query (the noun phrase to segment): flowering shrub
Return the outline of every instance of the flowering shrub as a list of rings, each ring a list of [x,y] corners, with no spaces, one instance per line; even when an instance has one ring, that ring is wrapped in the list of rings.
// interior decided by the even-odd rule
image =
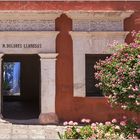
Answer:
[[[120,105],[122,109],[127,110],[138,112],[140,112],[140,32],[137,33],[133,32],[134,40],[135,41],[130,44],[119,44],[115,43],[115,48],[119,48],[116,52],[109,57],[104,60],[99,60],[94,67],[97,71],[95,74],[95,78],[100,81],[99,82],[96,86],[100,88],[103,92],[103,93],[109,100],[112,106],[116,105]]]
[[[119,122],[115,119],[113,119],[112,122],[105,122],[104,124],[102,123],[93,123],[89,124],[89,123],[83,126],[79,126],[74,123],[70,125],[69,126],[69,122],[68,122],[64,122],[65,126],[67,123],[68,127],[67,125],[65,132],[62,134],[61,134],[58,132],[60,139],[139,139],[140,137],[140,127],[136,122],[125,119],[124,119],[120,122]],[[72,122],[71,120],[70,122]]]

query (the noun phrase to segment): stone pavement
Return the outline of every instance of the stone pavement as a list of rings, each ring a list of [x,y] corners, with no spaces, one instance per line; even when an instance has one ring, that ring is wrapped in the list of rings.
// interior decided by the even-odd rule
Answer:
[[[59,131],[60,132],[64,131],[64,126],[50,125],[30,125],[13,124],[6,121],[0,121],[0,139],[4,140],[9,139],[7,140],[11,139],[9,140],[14,139],[14,140],[18,139],[16,140],[25,139],[23,140],[30,139],[28,140],[33,139],[39,140],[50,139],[59,139],[57,132]]]

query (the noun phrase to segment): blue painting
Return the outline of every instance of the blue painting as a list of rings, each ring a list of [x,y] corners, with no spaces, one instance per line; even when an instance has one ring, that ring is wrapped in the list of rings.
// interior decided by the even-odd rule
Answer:
[[[12,96],[20,95],[20,79],[21,63],[19,62],[4,62],[3,67],[3,91],[4,95],[10,96],[14,95]]]

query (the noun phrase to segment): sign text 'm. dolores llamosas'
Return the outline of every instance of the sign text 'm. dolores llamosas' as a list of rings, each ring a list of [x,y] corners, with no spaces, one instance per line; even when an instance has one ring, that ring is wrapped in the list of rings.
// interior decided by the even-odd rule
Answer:
[[[2,48],[42,48],[42,45],[40,44],[2,44]]]

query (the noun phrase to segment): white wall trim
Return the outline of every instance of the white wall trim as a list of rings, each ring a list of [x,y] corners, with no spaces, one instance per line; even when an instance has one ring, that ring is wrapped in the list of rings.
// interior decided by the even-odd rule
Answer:
[[[134,11],[132,10],[70,10],[66,11],[62,10],[23,10],[0,10],[0,19],[3,20],[16,20],[20,19],[24,20],[38,20],[36,19],[43,20],[54,20],[62,14],[67,14],[70,18],[79,20],[82,19],[99,19],[107,17],[107,18],[112,19],[121,18],[123,19],[130,16]]]
[[[107,45],[113,42],[113,40],[117,40],[120,43],[124,43],[126,36],[129,32],[125,32],[123,31],[121,32],[70,32],[71,35],[73,40],[73,67],[74,91],[74,96],[77,97],[85,97],[86,95],[85,78],[85,54],[101,54],[110,53],[107,47],[109,46]]]
[[[63,11],[55,10],[39,10],[41,11],[37,10],[23,10],[25,11],[21,10],[0,10],[0,20],[54,20],[58,17],[59,17],[62,12]]]
[[[56,58],[58,55],[58,53],[39,53],[39,55],[41,58],[42,59],[56,59]]]
[[[122,19],[122,20],[130,16],[134,11],[132,10],[74,10],[76,11],[72,10],[67,11],[65,12],[68,16],[74,20],[83,20],[88,19],[92,20],[97,19],[105,19],[103,18],[118,20],[118,19]]]

